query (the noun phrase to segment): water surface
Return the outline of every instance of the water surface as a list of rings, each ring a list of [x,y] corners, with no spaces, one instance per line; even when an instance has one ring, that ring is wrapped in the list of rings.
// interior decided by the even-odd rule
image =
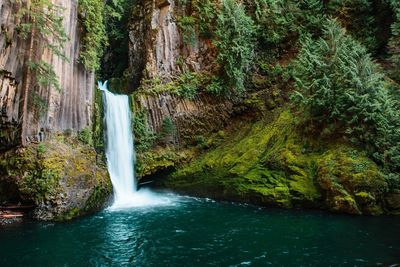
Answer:
[[[236,204],[215,202],[210,200],[163,195],[171,200],[153,205],[121,210],[107,210],[90,217],[83,218],[69,223],[39,223],[33,222],[11,227],[0,228],[0,266],[269,266],[374,266],[378,264],[386,265],[400,263],[400,218],[392,217],[359,217],[336,215],[318,212],[276,210]]]

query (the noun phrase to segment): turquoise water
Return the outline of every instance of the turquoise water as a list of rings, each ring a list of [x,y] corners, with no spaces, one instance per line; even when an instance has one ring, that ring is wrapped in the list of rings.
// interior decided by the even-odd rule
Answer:
[[[169,196],[174,200],[166,205],[147,207],[140,207],[119,211],[106,211],[68,223],[26,223],[21,225],[0,228],[0,266],[235,266],[374,266],[378,264],[386,265],[400,263],[400,218],[390,217],[356,217],[306,211],[293,211],[266,209],[250,206],[215,202],[211,200]]]

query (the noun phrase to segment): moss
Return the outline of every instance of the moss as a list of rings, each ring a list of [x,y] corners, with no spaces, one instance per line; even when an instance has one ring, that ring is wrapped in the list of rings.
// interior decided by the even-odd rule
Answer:
[[[140,178],[148,175],[152,175],[158,172],[161,172],[169,168],[173,168],[180,164],[189,158],[192,158],[194,152],[192,150],[178,151],[174,149],[167,147],[158,147],[152,150],[138,154],[138,160],[136,165],[136,169],[137,175]]]
[[[388,189],[384,176],[378,168],[376,164],[366,157],[363,153],[340,144],[335,150],[329,150],[322,154],[318,162],[318,180],[326,196],[326,201],[331,209],[337,211],[342,211],[350,213],[357,213],[378,214],[383,213],[375,207],[382,196]],[[340,201],[336,200],[340,196]],[[351,207],[352,212],[348,212]]]
[[[81,212],[80,209],[76,208],[73,208],[69,210],[58,216],[53,219],[56,221],[68,221],[80,216]]]
[[[343,142],[336,142],[326,143],[302,135],[291,112],[287,108],[276,112],[271,121],[260,121],[253,124],[246,124],[236,128],[229,133],[224,133],[225,140],[219,145],[193,160],[188,164],[184,165],[164,180],[164,185],[175,190],[198,195],[224,199],[242,201],[271,206],[288,207],[298,206],[307,207],[324,207],[332,211],[356,214],[382,214],[382,198],[387,189],[387,185],[382,174],[377,165],[362,152]]]
[[[62,139],[54,138],[41,144],[33,144],[27,147],[0,155],[0,176],[11,183],[16,185],[18,197],[24,202],[36,204],[35,215],[36,218],[44,220],[66,220],[101,208],[106,201],[112,190],[111,183],[107,172],[104,167],[100,166],[96,163],[96,152],[89,146],[84,145],[76,139],[70,138]]]

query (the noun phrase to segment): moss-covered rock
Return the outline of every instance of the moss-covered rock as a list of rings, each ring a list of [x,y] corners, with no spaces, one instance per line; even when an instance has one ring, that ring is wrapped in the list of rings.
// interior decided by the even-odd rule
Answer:
[[[332,142],[320,141],[301,134],[294,117],[289,110],[285,109],[276,113],[271,121],[260,121],[253,124],[245,124],[239,125],[226,136],[224,142],[185,165],[162,181],[163,185],[176,191],[202,196],[280,207],[302,207],[323,208],[337,212],[355,214],[369,214],[378,215],[388,210],[384,198],[388,188],[383,175],[376,164],[362,152],[342,142]]]
[[[182,163],[193,157],[193,150],[179,151],[172,147],[157,147],[153,149],[145,152],[143,152],[138,154],[136,169],[137,175],[139,179],[145,176],[150,176],[155,174],[160,173],[172,168],[175,168]]]
[[[18,201],[35,205],[34,217],[41,220],[67,220],[98,210],[103,207],[112,192],[112,187],[106,168],[96,163],[96,152],[89,146],[72,139],[65,140],[62,135],[49,141],[39,144],[33,144],[27,147],[7,152],[0,155],[0,192],[6,186],[14,188],[14,192],[8,196],[3,196],[2,201]]]

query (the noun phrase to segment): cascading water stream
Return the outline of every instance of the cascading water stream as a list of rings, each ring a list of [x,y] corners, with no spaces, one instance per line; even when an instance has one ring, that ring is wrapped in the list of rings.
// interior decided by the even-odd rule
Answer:
[[[169,195],[167,196],[154,193],[148,190],[137,191],[137,184],[134,171],[135,156],[131,120],[131,112],[129,104],[129,99],[127,95],[120,95],[114,94],[107,90],[107,82],[103,83],[99,82],[99,88],[103,93],[103,100],[105,111],[106,135],[106,153],[108,169],[114,190],[114,202],[111,209],[119,209],[142,206],[163,205],[168,205],[172,203],[174,198]]]
[[[105,120],[107,125],[106,128],[106,155],[108,168],[114,189],[114,205],[128,204],[136,190],[136,181],[133,168],[134,160],[134,147],[131,126],[131,115],[128,96],[124,95],[117,95],[110,92],[106,89],[107,82],[104,84],[99,84],[99,86],[104,93]]]

